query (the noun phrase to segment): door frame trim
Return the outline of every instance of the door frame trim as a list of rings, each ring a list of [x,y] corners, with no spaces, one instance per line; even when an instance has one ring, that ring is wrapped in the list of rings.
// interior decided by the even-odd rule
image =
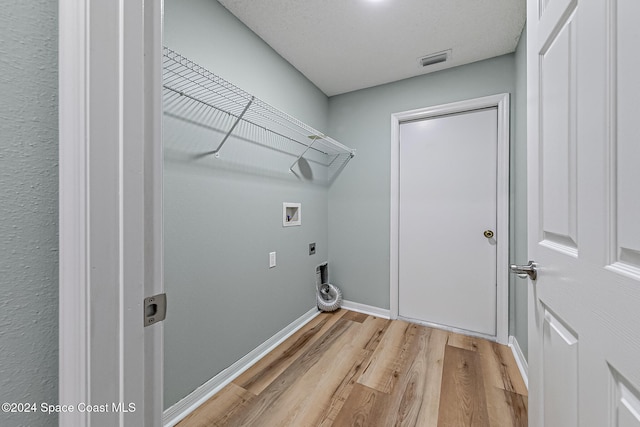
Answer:
[[[162,98],[161,84],[162,70],[162,0],[144,0],[109,2],[74,0],[61,0],[58,7],[59,29],[59,360],[58,397],[60,404],[76,405],[82,402],[96,404],[124,403],[128,411],[101,413],[82,411],[60,412],[59,425],[84,427],[99,418],[101,424],[153,426],[162,425],[162,323],[143,328],[142,297],[162,292],[162,146],[161,142]],[[129,403],[135,404],[135,411],[130,410]]]
[[[390,151],[391,168],[390,239],[390,314],[392,319],[397,319],[399,314],[399,196],[400,124],[404,122],[493,107],[498,108],[497,186],[497,231],[496,278],[497,282],[496,321],[496,341],[502,344],[508,344],[508,323],[509,307],[508,300],[509,278],[508,264],[509,246],[509,164],[510,118],[509,92],[456,102],[395,113],[391,114],[391,138]]]

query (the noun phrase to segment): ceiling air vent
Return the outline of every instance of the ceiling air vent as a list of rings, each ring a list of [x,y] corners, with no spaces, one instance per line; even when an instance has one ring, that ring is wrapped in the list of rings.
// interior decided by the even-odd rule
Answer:
[[[448,50],[436,53],[425,56],[418,59],[419,64],[423,67],[425,67],[436,64],[444,62],[448,60],[451,52],[451,50]]]

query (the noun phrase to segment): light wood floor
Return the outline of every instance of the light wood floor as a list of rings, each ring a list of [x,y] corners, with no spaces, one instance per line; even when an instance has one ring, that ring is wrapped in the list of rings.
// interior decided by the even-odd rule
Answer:
[[[333,313],[322,313],[182,421],[178,427],[205,426],[382,426],[449,426],[453,427],[474,426],[506,427],[527,425],[527,391],[509,348],[495,343],[400,321],[392,321],[344,310]]]

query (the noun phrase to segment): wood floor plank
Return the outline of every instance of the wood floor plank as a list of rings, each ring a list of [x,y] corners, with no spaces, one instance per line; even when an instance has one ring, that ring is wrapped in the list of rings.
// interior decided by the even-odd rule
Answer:
[[[487,406],[491,427],[513,426],[518,427],[527,426],[527,405],[526,388],[517,369],[516,363],[509,348],[496,343],[485,341],[479,343],[479,347],[487,400]],[[514,389],[524,393],[522,394],[515,393]]]
[[[507,397],[503,388],[495,387],[491,381],[487,382],[485,377],[484,385],[485,387],[485,393],[487,404],[487,409],[489,420],[489,425],[492,427],[502,427],[513,426],[513,419],[512,412],[507,401]]]
[[[527,410],[527,397],[519,394],[510,392],[500,388],[485,384],[487,400],[487,410],[491,427],[528,427]]]
[[[276,403],[278,410],[265,412],[260,418],[260,422],[266,425],[316,426],[331,421],[330,417],[336,416],[354,385],[355,379],[361,374],[365,363],[371,356],[372,352],[365,349],[374,336],[384,329],[389,320],[368,317],[363,323],[354,322],[354,326],[338,341],[326,349],[322,360],[305,371],[299,372],[297,381],[291,385],[287,391],[281,395]],[[340,394],[345,394],[343,399]]]
[[[391,320],[379,318],[374,316],[370,316],[362,323],[376,329],[370,336],[368,341],[364,344],[363,348],[366,350],[375,351],[390,325],[393,323]]]
[[[345,402],[350,395],[356,383],[356,380],[360,375],[365,364],[371,356],[372,352],[367,350],[361,350],[362,359],[358,359],[351,369],[340,384],[332,394],[331,400],[326,408],[315,424],[319,427],[328,427],[334,425],[334,422],[338,414],[343,407]]]
[[[343,311],[321,314],[195,411],[181,423],[179,427],[208,426],[293,426],[297,427],[388,426],[455,426],[526,427],[527,396],[519,393],[522,381],[509,348],[477,338],[463,337],[444,331],[399,321],[394,321]]]
[[[380,340],[381,335],[385,332],[391,322],[390,320],[380,318],[371,316],[367,316],[363,323],[359,339],[353,343],[357,346],[362,347],[362,355],[366,357],[354,364],[349,372],[334,392],[329,403],[321,416],[314,425],[326,427],[331,426],[350,394],[357,380],[360,376],[364,368],[367,364]]]
[[[225,426],[230,418],[244,410],[256,396],[246,390],[231,383],[222,390],[217,393],[179,423],[177,427],[194,427],[217,426]]]
[[[359,384],[355,384],[352,392],[339,413],[333,425],[336,426],[381,427],[389,427],[385,418],[385,414],[390,396],[386,393],[381,392]]]
[[[361,323],[361,331],[359,335],[353,339],[352,345],[372,352],[376,349],[380,342],[381,338],[391,323],[391,320],[370,316]]]
[[[344,319],[354,321],[359,323],[363,323],[369,316],[366,314],[353,311],[348,311],[346,315],[345,313]]]
[[[528,397],[524,395],[509,392],[505,390],[505,394],[507,397],[507,401],[509,405],[512,412],[512,417],[514,421],[514,427],[528,427]]]
[[[386,406],[377,417],[380,418],[381,425],[400,426],[415,425],[415,419],[420,409],[421,397],[423,393],[426,378],[427,364],[425,358],[427,345],[432,331],[428,329],[415,326],[409,334],[405,334],[405,342],[400,354],[412,354],[416,357],[404,357],[400,355],[389,380],[394,383],[388,392],[381,390],[375,390],[388,394],[389,398],[385,400]]]
[[[512,351],[508,346],[495,343],[491,343],[493,347],[497,349],[497,352],[500,356],[500,360],[506,364],[506,374],[502,375],[503,384],[510,384],[511,390],[505,385],[505,390],[526,396],[528,395],[528,390],[526,385],[524,382]]]
[[[478,342],[483,339],[467,336],[453,332],[449,332],[448,346],[451,346],[468,350],[473,351],[478,351]]]
[[[424,384],[424,391],[421,397],[421,403],[413,403],[420,406],[416,421],[415,426],[436,426],[439,413],[439,406],[446,344],[447,340],[447,332],[436,329],[431,330],[425,353],[422,357],[426,359],[426,373],[423,378]]]
[[[350,385],[348,381],[344,385],[344,377],[360,374],[363,362],[370,356],[370,352],[348,344],[343,346],[336,343],[333,348],[328,350],[326,362],[316,364],[300,376],[298,380],[279,399],[273,409],[260,416],[260,421],[264,426],[277,425],[308,427],[320,425],[330,413],[332,404],[335,406],[334,411],[338,412],[343,403],[334,399],[336,391],[345,385],[349,395],[354,383]]]
[[[527,396],[528,394],[527,388],[522,378],[510,348],[503,345],[485,340],[480,340],[478,343],[484,375],[484,379],[492,385],[507,391]]]
[[[384,324],[374,319],[360,323],[340,319],[323,337],[315,342],[307,351],[302,354],[255,399],[253,405],[245,411],[244,415],[230,420],[230,425],[306,425],[307,419],[315,419],[317,416],[316,409],[330,406],[332,393],[338,388],[346,374],[352,369],[354,361],[366,345]],[[315,404],[322,398],[324,405]]]
[[[268,354],[262,359],[234,380],[235,384],[248,390],[257,395],[261,393],[268,385],[296,360],[297,356],[301,354],[306,350],[329,330],[341,318],[349,312],[345,310],[340,310],[339,312],[329,313],[321,313]]]
[[[298,381],[301,376],[319,362],[326,354],[328,349],[333,347],[336,343],[340,346],[346,346],[351,339],[353,330],[358,330],[362,326],[357,323],[339,319],[330,330],[317,340],[303,353],[296,358],[292,364],[273,381],[253,400],[253,404],[247,408],[243,413],[229,418],[228,426],[235,426],[266,425],[260,421],[269,411],[276,410],[278,405],[284,404],[278,401],[283,394]],[[274,425],[287,425],[282,423]]]
[[[415,345],[410,350],[415,356],[411,358],[409,367],[400,371],[397,383],[390,394],[388,406],[383,416],[386,425],[401,426],[436,426],[438,419],[438,406],[445,348],[447,340],[447,332],[418,326],[416,333]]]
[[[446,345],[445,352],[442,386],[440,398],[438,427],[480,427],[489,426],[489,421],[485,393],[484,383],[481,368],[480,357],[477,352]]]
[[[395,321],[388,328],[370,360],[370,362],[359,379],[358,383],[379,391],[386,393],[390,393],[397,382],[400,375],[407,369],[411,353],[410,349],[415,345],[416,334],[418,329],[418,325],[413,324],[402,321]]]

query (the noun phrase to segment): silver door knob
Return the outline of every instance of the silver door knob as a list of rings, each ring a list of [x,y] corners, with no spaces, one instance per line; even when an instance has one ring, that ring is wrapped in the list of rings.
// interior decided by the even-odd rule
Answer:
[[[516,264],[510,266],[511,271],[517,274],[521,278],[529,278],[532,280],[536,280],[537,276],[537,264],[533,261],[529,261],[528,265],[514,265]]]

